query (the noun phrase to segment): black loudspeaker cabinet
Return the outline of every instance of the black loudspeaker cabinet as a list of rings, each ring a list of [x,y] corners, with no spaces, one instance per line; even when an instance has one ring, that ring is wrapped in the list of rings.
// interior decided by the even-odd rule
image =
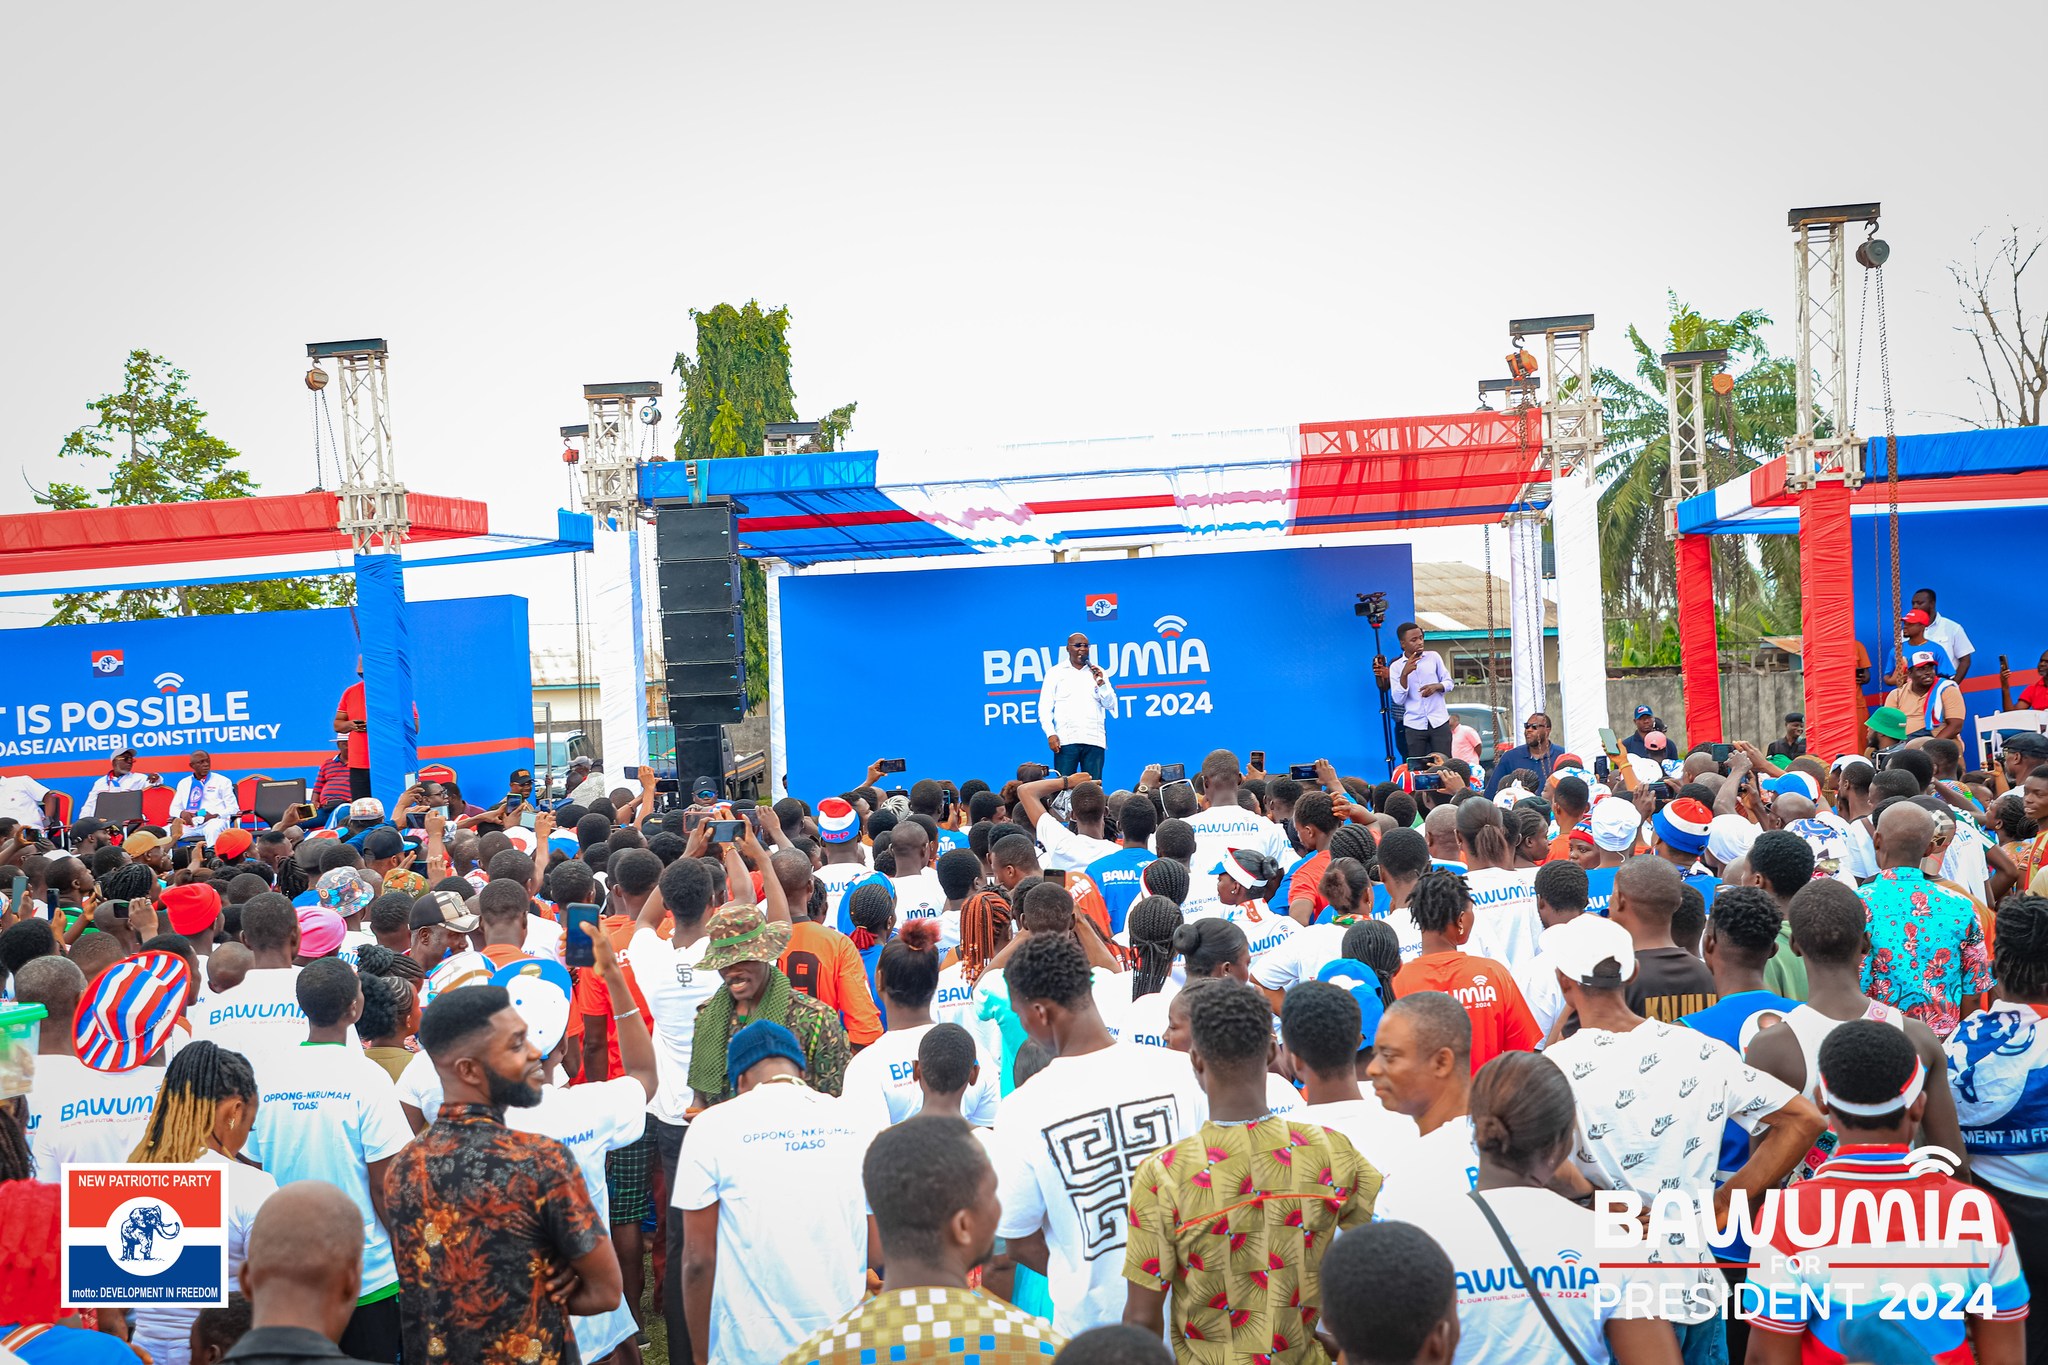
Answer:
[[[730,560],[738,553],[734,511],[730,503],[715,503],[703,506],[662,507],[656,512],[656,559],[662,562],[694,560]]]
[[[658,600],[664,611],[703,611],[736,609],[741,605],[742,582],[738,561],[730,558],[661,562],[657,567]]]
[[[729,748],[723,729],[715,725],[689,726],[678,724],[676,730],[677,773],[687,793],[689,783],[699,776],[710,776],[719,781],[722,791],[724,775],[732,769]]]
[[[712,694],[744,691],[746,680],[745,669],[740,662],[721,663],[667,663],[663,690],[669,694]]]
[[[663,656],[666,664],[732,664],[743,658],[744,642],[742,614],[736,610],[715,611],[664,611],[662,616]]]
[[[745,690],[741,689],[724,693],[669,693],[667,698],[670,721],[678,727],[688,726],[737,724],[745,719],[747,712]]]

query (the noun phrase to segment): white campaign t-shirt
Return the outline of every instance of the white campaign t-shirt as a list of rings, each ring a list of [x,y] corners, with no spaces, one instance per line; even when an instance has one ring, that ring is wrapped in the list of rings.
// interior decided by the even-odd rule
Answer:
[[[1423,953],[1419,925],[1409,909],[1403,907],[1389,911],[1384,920],[1395,932],[1401,961],[1405,964],[1418,958]]]
[[[1557,982],[1557,970],[1554,962],[1544,946],[1550,934],[1562,925],[1545,927],[1538,941],[1538,950],[1528,961],[1514,971],[1515,979],[1540,1033],[1546,1036],[1567,1005]]]
[[[1260,963],[1277,952],[1283,952],[1302,927],[1284,912],[1276,913],[1262,902],[1251,902],[1223,908],[1220,917],[1237,926],[1246,935],[1251,966],[1255,972]]]
[[[226,1223],[227,1283],[239,1293],[239,1272],[244,1262],[250,1230],[263,1203],[276,1191],[276,1183],[268,1173],[208,1149],[195,1158],[198,1164],[228,1165]],[[133,1342],[148,1351],[155,1365],[188,1365],[190,1354],[190,1331],[201,1310],[177,1305],[139,1305],[134,1308]]]
[[[245,1150],[280,1186],[307,1179],[327,1181],[349,1195],[362,1213],[365,1242],[362,1258],[361,1292],[366,1295],[398,1282],[391,1243],[371,1201],[367,1165],[394,1156],[413,1138],[391,1079],[385,1069],[353,1045],[301,1043],[295,1050],[274,1050],[253,1059],[260,1096],[257,1117]]]
[[[680,951],[650,928],[638,927],[628,944],[637,985],[647,1005],[656,1053],[658,1089],[645,1108],[659,1121],[681,1126],[694,1099],[689,1080],[696,1012],[723,984],[719,974],[699,966],[712,940],[707,936]]]
[[[340,946],[334,955],[354,967],[358,963],[360,948],[376,942],[373,934],[358,929],[347,929],[344,933]]]
[[[1459,1115],[1426,1134],[1421,1134],[1392,1156],[1389,1165],[1379,1167],[1384,1181],[1373,1210],[1376,1221],[1407,1221],[1428,1228],[1436,1213],[1448,1203],[1463,1198],[1476,1184],[1479,1164],[1470,1116]]]
[[[1001,1031],[997,1022],[980,1018],[979,980],[974,986],[968,984],[962,964],[956,961],[942,968],[931,1009],[936,1022],[957,1024],[972,1034],[986,1066],[988,1058],[1001,1058],[1003,1054]]]
[[[934,1025],[922,1025],[889,1031],[851,1058],[845,1069],[842,1097],[857,1107],[869,1129],[876,1132],[921,1112],[924,1092],[912,1073],[921,1042]],[[979,1075],[963,1097],[962,1112],[969,1124],[980,1128],[993,1124],[1000,1095],[998,1067],[978,1046]]]
[[[92,1070],[74,1056],[44,1055],[36,1057],[33,1087],[27,1098],[26,1136],[38,1180],[56,1184],[62,1163],[124,1163],[144,1136],[166,1073],[162,1067],[144,1065],[122,1073]]]
[[[606,1154],[639,1140],[645,1132],[648,1096],[638,1080],[624,1076],[569,1088],[553,1085],[543,1087],[541,1104],[531,1107],[506,1110],[507,1127],[555,1138],[568,1148],[580,1169],[600,1226],[610,1227]],[[580,1356],[586,1361],[600,1361],[639,1329],[624,1300],[609,1312],[570,1318]]]
[[[1342,942],[1350,926],[1331,923],[1300,927],[1263,956],[1255,955],[1250,972],[1252,980],[1262,987],[1283,992],[1302,982],[1315,980],[1323,967],[1342,956]]]
[[[1551,1045],[1544,1054],[1567,1074],[1578,1107],[1578,1138],[1573,1161],[1597,1188],[1633,1189],[1648,1202],[1664,1188],[1690,1192],[1713,1190],[1724,1123],[1732,1122],[1754,1137],[1767,1117],[1787,1104],[1796,1093],[1777,1078],[1747,1066],[1734,1050],[1718,1040],[1683,1026],[1648,1020],[1625,1033],[1587,1027]],[[1698,1266],[1698,1284],[1718,1294],[1726,1283],[1712,1266],[1714,1250],[1703,1246],[1651,1250],[1646,1259]],[[1691,1308],[1694,1322],[1712,1313],[1709,1300]]]
[[[811,1335],[859,1304],[865,1291],[867,1239],[862,1163],[873,1132],[863,1125],[856,1106],[813,1090],[794,1078],[767,1082],[701,1113],[691,1122],[681,1147],[671,1204],[679,1211],[718,1206],[718,1272],[714,1280],[708,1358],[714,1365],[780,1361]]]
[[[932,868],[927,867],[912,876],[887,879],[895,894],[895,916],[898,929],[913,920],[928,919],[937,923],[940,931],[939,950],[942,955],[958,945],[960,936],[959,913],[945,910],[947,899]]]
[[[1472,899],[1475,941],[1485,944],[1487,951],[1477,955],[1494,957],[1514,971],[1534,957],[1542,927],[1533,889],[1535,869],[1472,869],[1463,874]]]
[[[1319,1104],[1303,1104],[1292,1117],[1315,1123],[1343,1135],[1383,1175],[1401,1161],[1420,1137],[1416,1124],[1408,1116],[1389,1110],[1374,1096],[1368,1093],[1359,1099]]]
[[[1168,1048],[1165,1035],[1172,1000],[1182,988],[1171,980],[1163,981],[1159,990],[1131,1001],[1124,1016],[1121,1041],[1162,1049]]]
[[[826,889],[826,912],[822,921],[850,935],[853,926],[846,917],[845,900],[851,887],[876,875],[871,867],[862,862],[828,864],[813,873],[816,882]],[[899,907],[898,916],[900,923],[901,915]]]
[[[47,797],[49,789],[27,775],[0,777],[0,818],[12,818],[33,829],[42,830],[47,822],[41,802]]]
[[[1254,848],[1270,856],[1284,870],[1297,860],[1283,827],[1257,813],[1234,805],[1202,810],[1187,818],[1198,840],[1191,866],[1191,889],[1183,908],[1190,919],[1198,917],[1196,911],[1213,909],[1219,904],[1214,885],[1225,853],[1232,848]]]
[[[1602,1365],[1611,1359],[1604,1333],[1609,1318],[1658,1317],[1656,1297],[1614,1292],[1612,1285],[1637,1281],[1660,1282],[1657,1272],[1600,1267],[1603,1255],[1594,1242],[1595,1214],[1544,1188],[1504,1188],[1482,1193],[1564,1331],[1590,1365]],[[1457,1272],[1458,1365],[1522,1365],[1531,1361],[1563,1359],[1563,1352],[1480,1209],[1467,1194],[1441,1201],[1422,1226],[1440,1244]]]
[[[222,1048],[240,1053],[254,1064],[258,1053],[267,1050],[294,1048],[306,1040],[308,1021],[296,998],[296,984],[302,968],[294,966],[279,968],[251,968],[240,983],[220,994],[205,996],[191,1008],[192,1038],[211,1041]]]
[[[526,931],[522,944],[522,951],[529,956],[549,961],[561,962],[565,931],[561,925],[540,915],[528,913]]]
[[[1207,1115],[1206,1099],[1184,1054],[1124,1042],[1077,1056],[1058,1057],[1002,1101],[994,1129],[1002,1215],[997,1235],[1012,1239],[1045,1230],[1056,1329],[1066,1335],[1121,1320],[1126,1297],[1123,1267],[1127,1240],[1130,1178],[1145,1157],[1197,1130]]]
[[[1044,851],[1043,864],[1048,871],[1084,871],[1090,863],[1121,851],[1123,844],[1079,834],[1069,829],[1050,813],[1043,813],[1034,826],[1036,840]]]
[[[1132,977],[1129,973],[1112,971],[1099,967],[1091,967],[1091,996],[1103,1021],[1113,1038],[1120,1038],[1124,1020],[1132,1004],[1130,993]],[[1009,998],[1007,985],[1002,968],[986,970],[976,985],[976,996],[993,995],[1007,1002]],[[1000,1032],[997,1028],[997,1053],[1001,1051]],[[992,1021],[988,1027],[996,1028]]]

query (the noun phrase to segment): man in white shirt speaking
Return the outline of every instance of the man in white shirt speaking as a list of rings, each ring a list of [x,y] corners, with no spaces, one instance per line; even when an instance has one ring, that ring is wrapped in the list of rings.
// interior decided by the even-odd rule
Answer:
[[[1085,634],[1076,631],[1066,642],[1067,663],[1050,668],[1041,689],[1037,710],[1055,760],[1055,771],[1063,776],[1082,771],[1099,780],[1102,776],[1106,754],[1105,718],[1119,709],[1115,691],[1101,668],[1089,662],[1090,643]]]
[[[1386,668],[1390,699],[1403,708],[1401,738],[1403,757],[1412,761],[1430,752],[1449,758],[1452,754],[1452,723],[1445,698],[1452,685],[1452,677],[1442,657],[1435,651],[1425,649],[1423,628],[1412,622],[1403,622],[1396,628],[1402,654]]]

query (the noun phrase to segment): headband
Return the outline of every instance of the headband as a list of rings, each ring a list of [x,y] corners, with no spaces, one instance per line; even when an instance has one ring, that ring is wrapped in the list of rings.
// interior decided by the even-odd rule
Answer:
[[[1832,1095],[1824,1075],[1819,1082],[1819,1092],[1823,1106],[1851,1116],[1876,1117],[1891,1114],[1911,1105],[1922,1093],[1926,1079],[1926,1067],[1916,1056],[1914,1071],[1898,1096],[1892,1099],[1873,1103],[1861,1103],[1842,1100]]]

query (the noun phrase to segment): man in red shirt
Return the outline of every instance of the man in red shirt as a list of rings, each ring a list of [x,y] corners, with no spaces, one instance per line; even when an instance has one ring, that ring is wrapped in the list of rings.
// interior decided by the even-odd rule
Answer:
[[[341,696],[333,721],[336,732],[346,734],[345,753],[349,774],[351,800],[372,795],[369,766],[370,762],[367,734],[367,711],[362,659],[359,655],[356,664],[357,682],[347,688]]]

